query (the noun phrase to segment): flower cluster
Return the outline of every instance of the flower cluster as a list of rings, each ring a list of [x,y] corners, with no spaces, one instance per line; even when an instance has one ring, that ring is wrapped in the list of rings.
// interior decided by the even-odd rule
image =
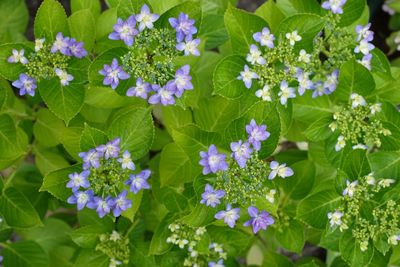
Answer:
[[[176,222],[168,226],[171,233],[171,235],[167,238],[166,242],[176,245],[181,249],[186,249],[188,255],[184,261],[183,266],[199,267],[203,266],[216,267],[224,267],[223,261],[227,259],[227,255],[223,248],[222,244],[214,243],[216,242],[209,243],[209,239],[207,235],[207,231],[205,227],[201,227],[195,228],[183,223]]]
[[[193,38],[197,31],[195,25],[195,21],[186,14],[182,13],[176,18],[169,18],[169,22],[172,28],[163,28],[159,29],[155,28],[153,24],[159,17],[159,15],[151,13],[149,7],[145,4],[141,9],[140,13],[136,15],[131,15],[125,22],[120,18],[114,26],[114,30],[108,37],[113,40],[122,40],[128,47],[128,52],[120,58],[121,65],[116,57],[109,66],[106,64],[99,72],[104,77],[103,84],[111,87],[112,89],[116,89],[121,80],[126,80],[132,77],[135,79],[135,84],[127,90],[126,95],[131,97],[133,96],[147,99],[150,104],[155,104],[170,105],[175,103],[175,98],[180,98],[185,90],[193,90],[192,78],[190,75],[190,66],[186,65],[179,67],[176,66],[176,58],[179,56],[200,55],[199,51],[197,47],[201,40]]]
[[[333,114],[334,121],[329,126],[333,132],[340,132],[335,147],[336,152],[342,150],[347,144],[351,145],[353,149],[367,149],[374,146],[381,147],[380,135],[386,136],[391,135],[390,130],[384,128],[381,121],[376,115],[377,113],[381,112],[381,103],[377,103],[369,105],[363,97],[353,92],[350,97],[351,103],[350,105]]]
[[[250,89],[255,79],[258,89],[254,94],[264,101],[279,100],[282,105],[286,105],[288,99],[295,98],[297,94],[301,96],[308,90],[312,91],[312,98],[333,93],[338,84],[339,69],[343,63],[353,58],[357,59],[359,63],[370,69],[372,56],[371,51],[374,47],[371,43],[374,34],[369,30],[370,24],[364,27],[360,24],[356,28],[357,37],[355,41],[353,35],[346,30],[339,27],[338,22],[343,11],[342,7],[347,2],[343,0],[330,0],[322,3],[322,7],[333,11],[325,17],[327,23],[324,30],[314,38],[313,51],[308,51],[295,48],[302,39],[297,30],[290,32],[277,38],[271,33],[269,28],[265,27],[260,32],[256,32],[252,37],[257,44],[252,44],[246,59],[249,65],[245,65],[237,79],[242,80],[246,88]],[[358,53],[363,55],[360,59]]]
[[[83,42],[76,41],[76,39],[68,37],[64,37],[62,33],[58,33],[55,40],[52,44],[46,44],[45,39],[37,39],[35,42],[35,50],[26,57],[24,48],[20,50],[12,49],[12,55],[8,57],[8,62],[14,64],[22,64],[24,67],[24,72],[19,75],[19,79],[13,82],[12,85],[20,90],[18,94],[23,95],[27,94],[31,96],[35,96],[35,91],[37,87],[37,83],[42,79],[48,79],[57,76],[60,80],[61,86],[68,86],[70,82],[75,78],[67,72],[68,64],[71,57],[82,58],[87,55]]]
[[[72,195],[68,199],[68,203],[77,205],[78,210],[82,210],[85,206],[96,211],[101,218],[112,211],[113,215],[116,217],[120,216],[122,212],[128,209],[132,206],[132,202],[128,197],[128,190],[124,188],[129,186],[129,191],[136,194],[143,189],[151,188],[147,181],[151,174],[151,170],[143,170],[136,174],[134,173],[135,167],[130,154],[127,150],[121,153],[119,144],[121,139],[117,138],[86,152],[82,152],[78,155],[83,159],[83,170],[80,174],[76,172],[69,175],[70,179],[66,186],[72,190]]]
[[[255,207],[256,201],[261,198],[273,203],[276,190],[272,188],[272,180],[276,177],[286,178],[293,175],[293,170],[284,164],[273,161],[268,164],[258,158],[256,152],[261,149],[261,142],[266,140],[271,135],[266,130],[266,125],[257,125],[256,120],[251,120],[250,124],[246,126],[246,131],[248,135],[248,139],[244,141],[240,140],[237,142],[231,142],[231,158],[227,160],[225,154],[219,153],[214,145],[210,146],[207,152],[200,152],[201,159],[199,163],[203,166],[203,174],[216,174],[215,189],[211,184],[206,184],[200,203],[210,206],[214,208],[221,204],[223,198],[226,202],[226,209],[220,211],[215,214],[215,218],[219,220],[223,220],[229,227],[233,228],[240,217],[240,208],[234,206],[246,206],[251,219],[244,223],[245,226],[252,226],[253,232],[256,233],[261,229],[265,230],[270,225],[274,223],[272,216],[267,211],[260,211]]]
[[[101,234],[99,240],[101,241],[97,245],[95,249],[98,251],[100,251],[109,257],[110,259],[109,267],[115,267],[123,264],[125,265],[129,263],[130,252],[129,243],[129,239],[123,236],[114,230],[111,234]]]
[[[332,230],[338,229],[341,231],[351,230],[353,236],[359,244],[361,251],[367,250],[371,240],[382,240],[389,245],[397,245],[400,235],[400,223],[399,219],[400,213],[399,203],[389,198],[382,198],[381,192],[391,187],[396,181],[392,179],[376,179],[373,172],[356,180],[351,182],[347,180],[340,206],[335,210],[327,214]]]

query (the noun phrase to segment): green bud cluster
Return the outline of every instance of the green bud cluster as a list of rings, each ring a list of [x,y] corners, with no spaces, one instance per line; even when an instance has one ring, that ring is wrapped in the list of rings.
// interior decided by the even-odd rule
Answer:
[[[42,79],[49,79],[56,76],[55,72],[55,68],[63,69],[63,70],[67,69],[68,65],[69,57],[64,55],[60,53],[51,53],[51,44],[44,44],[40,50],[36,52],[32,52],[28,57],[28,63],[24,66],[26,66],[27,70],[26,74],[31,77],[38,81]]]
[[[143,81],[153,84],[157,84],[161,85],[165,84],[174,77],[175,71],[175,62],[180,52],[176,50],[176,32],[172,29],[155,29],[155,28],[150,31],[145,30],[141,32],[135,37],[135,41],[129,49],[128,53],[121,57],[123,69],[133,77],[139,77],[143,79]]]
[[[188,254],[184,261],[183,266],[200,267],[204,267],[208,266],[208,262],[215,261],[222,259],[226,259],[227,255],[223,248],[222,244],[214,243],[210,243],[210,239],[208,235],[205,227],[193,227],[183,223],[178,222],[174,222],[168,226],[171,233],[171,235],[167,238],[166,242],[176,245],[181,249],[185,249]]]
[[[100,241],[95,249],[102,252],[110,258],[110,267],[116,266],[122,264],[128,264],[129,262],[130,251],[129,244],[129,239],[121,235],[116,231],[114,231],[110,234],[104,234],[100,235]]]

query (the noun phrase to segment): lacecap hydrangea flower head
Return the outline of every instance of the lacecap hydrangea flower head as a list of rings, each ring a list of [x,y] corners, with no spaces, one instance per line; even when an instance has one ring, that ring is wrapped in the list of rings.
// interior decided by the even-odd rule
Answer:
[[[83,161],[82,166],[83,171],[79,173],[75,172],[69,175],[69,180],[66,187],[72,189],[72,195],[67,199],[68,203],[77,205],[78,211],[86,207],[96,210],[99,216],[103,217],[111,212],[116,218],[123,212],[132,206],[132,202],[129,198],[129,192],[136,194],[141,190],[150,188],[148,181],[151,174],[150,170],[145,170],[137,171],[129,151],[120,151],[120,138],[115,138],[107,143],[79,154]]]
[[[275,36],[267,26],[252,35],[254,43],[250,45],[246,59],[247,63],[236,79],[242,80],[247,89],[256,88],[255,95],[264,101],[278,101],[285,106],[289,100],[303,95],[309,90],[313,98],[333,93],[338,85],[339,71],[341,65],[351,59],[354,59],[371,71],[372,51],[375,47],[371,42],[375,33],[369,30],[371,25],[357,25],[352,33],[338,25],[347,0],[329,0],[322,3],[322,8],[330,11],[324,16],[325,26],[314,38],[312,48],[303,46],[302,43],[303,37],[299,31],[295,29],[289,32]]]
[[[276,177],[284,178],[292,176],[294,173],[292,169],[285,164],[281,164],[276,161],[272,161],[269,163],[258,158],[257,153],[262,148],[262,143],[268,139],[270,134],[267,130],[267,126],[262,124],[260,125],[253,119],[246,127],[248,139],[230,143],[231,153],[229,157],[223,153],[220,153],[214,145],[210,145],[207,151],[200,152],[201,159],[199,163],[203,168],[203,174],[213,176],[213,185],[207,183],[201,197],[200,203],[219,210],[215,215],[215,219],[222,221],[231,228],[234,228],[237,222],[241,218],[240,211],[243,206],[247,211],[249,218],[243,225],[252,227],[253,234],[262,230],[266,230],[268,226],[274,224],[274,219],[270,213],[264,210],[259,210],[256,206],[260,200],[267,201],[271,203],[275,203],[275,194],[277,191],[272,182]]]
[[[190,74],[190,65],[179,66],[176,59],[179,57],[192,55],[196,56],[200,55],[198,48],[200,40],[195,37],[198,30],[195,25],[195,20],[191,19],[186,13],[180,13],[178,17],[172,17],[168,19],[170,27],[160,28],[156,28],[154,24],[158,19],[159,15],[152,13],[148,5],[144,4],[142,7],[139,14],[134,14],[125,20],[119,18],[117,22],[114,26],[114,31],[109,35],[109,39],[122,41],[128,49],[126,53],[119,58],[114,58],[109,64],[105,64],[103,68],[99,72],[103,77],[103,85],[110,86],[113,90],[117,88],[121,80],[125,80],[129,79],[130,86],[125,95],[131,97],[137,97],[145,99],[151,104],[171,105],[175,103],[176,99],[181,97],[185,90],[193,90],[192,78]]]
[[[34,96],[39,82],[44,79],[50,79],[54,77],[58,77],[61,86],[68,86],[75,79],[69,68],[75,61],[83,58],[88,54],[84,47],[84,43],[73,38],[64,36],[60,31],[56,36],[54,40],[47,40],[43,38],[37,39],[35,40],[34,51],[28,45],[24,48],[12,50],[7,60],[9,64],[18,64],[22,67],[17,80],[13,81],[12,85],[20,90],[18,94]],[[79,83],[80,81],[75,81]]]

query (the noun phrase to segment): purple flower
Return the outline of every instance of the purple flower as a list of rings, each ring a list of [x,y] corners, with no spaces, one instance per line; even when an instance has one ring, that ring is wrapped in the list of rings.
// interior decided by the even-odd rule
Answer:
[[[337,86],[339,81],[338,80],[339,72],[338,70],[334,70],[329,76],[328,74],[326,81],[324,83],[324,87],[331,93],[335,90]]]
[[[100,197],[95,196],[88,204],[87,202],[87,207],[91,209],[95,209],[101,219],[102,218],[107,214],[111,212],[110,211],[112,206],[112,200],[110,196],[108,196],[104,199]]]
[[[125,184],[130,186],[130,191],[135,193],[136,194],[142,189],[148,189],[151,187],[150,186],[147,181],[151,174],[151,171],[149,170],[143,170],[139,174],[133,175],[135,174],[130,175],[130,177],[125,183]]]
[[[71,38],[67,37],[64,38],[62,33],[60,32],[56,35],[56,39],[53,44],[51,48],[51,52],[54,53],[55,53],[58,51],[63,54],[69,56],[71,55],[70,48],[69,50],[70,39]]]
[[[252,149],[250,146],[251,145],[247,142],[243,143],[242,139],[237,142],[232,142],[230,145],[230,147],[232,151],[233,152],[231,156],[234,158],[240,167],[240,168],[244,168],[246,165],[247,160],[251,157]]]
[[[169,82],[165,87],[161,87],[158,85],[152,85],[152,89],[156,92],[147,101],[151,104],[158,104],[160,103],[165,106],[175,104],[174,93],[174,86],[171,86],[172,83]]]
[[[134,41],[134,37],[140,32],[135,28],[136,22],[135,15],[131,15],[126,21],[121,20],[123,19],[118,18],[117,22],[113,27],[114,31],[113,32],[109,34],[109,39],[114,40],[122,40],[128,46],[132,46]]]
[[[330,88],[325,87],[323,82],[319,81],[314,84],[312,97],[315,98],[319,96],[327,95],[331,93],[329,89]]]
[[[124,151],[122,158],[117,159],[119,160],[117,161],[121,163],[121,165],[122,169],[126,169],[135,170],[135,164],[132,162],[131,155],[128,150]]]
[[[367,41],[367,40],[364,39],[360,41],[359,45],[355,47],[354,52],[356,53],[360,53],[360,52],[365,55],[367,55],[371,53],[369,52],[375,48],[375,46]]]
[[[262,65],[266,64],[266,60],[262,57],[262,53],[261,52],[256,45],[252,44],[250,47],[250,52],[251,53],[247,54],[246,60],[253,65],[257,64]]]
[[[328,0],[322,3],[322,8],[327,9],[325,10],[330,10],[335,14],[343,14],[343,10],[342,8],[344,4],[345,4],[347,0]]]
[[[261,32],[257,32],[253,34],[253,39],[257,42],[261,44],[261,46],[266,46],[272,49],[273,47],[274,49],[274,43],[275,37],[272,33],[271,35],[269,28],[265,27],[264,27]]]
[[[83,152],[79,153],[79,158],[80,156],[83,160],[83,165],[82,165],[84,169],[88,169],[91,167],[98,168],[100,165],[100,160],[99,162],[100,156],[96,150],[94,149],[92,149],[87,152]]]
[[[188,36],[185,38],[185,42],[181,42],[176,45],[176,49],[179,51],[184,51],[184,55],[187,56],[188,56],[191,54],[195,56],[199,56],[200,54],[200,53],[197,47],[200,43],[200,39],[192,39],[192,36]]]
[[[35,94],[35,90],[37,87],[36,80],[33,78],[23,73],[19,75],[19,79],[13,82],[12,85],[15,87],[20,89],[19,93],[21,96],[27,94],[31,95],[29,96],[34,96]]]
[[[177,70],[175,74],[175,78],[173,81],[173,85],[175,88],[175,94],[178,98],[179,97],[183,94],[184,90],[191,90],[193,89],[192,78],[189,74],[190,72],[190,66],[188,65],[184,65],[184,66]]]
[[[62,86],[66,86],[70,84],[68,83],[74,79],[74,77],[73,76],[69,74],[65,71],[58,68],[55,68],[55,73],[60,79],[60,81]]]
[[[246,125],[246,131],[248,134],[248,141],[253,147],[258,152],[261,148],[261,141],[265,141],[270,135],[270,133],[266,130],[267,126],[265,125],[257,125],[257,124],[253,118],[250,123],[251,124]]]
[[[205,190],[202,194],[202,199],[200,202],[201,204],[205,204],[207,206],[216,207],[219,203],[220,205],[220,200],[223,196],[224,198],[225,192],[222,190],[214,190],[214,189],[211,185],[207,184],[206,183]]]
[[[73,192],[73,195],[68,198],[67,201],[70,204],[77,204],[77,206],[78,210],[82,210],[90,201],[91,203],[94,194],[92,190],[88,190],[86,191],[77,191]]]
[[[273,179],[277,176],[284,178],[291,176],[295,173],[293,171],[290,167],[286,167],[286,163],[279,165],[280,164],[276,161],[272,161],[270,164],[271,171],[269,177],[267,178],[271,180]]]
[[[105,159],[113,158],[117,158],[119,156],[120,148],[119,143],[120,145],[120,138],[115,138],[107,143],[106,145],[101,145],[96,148],[96,151],[97,149],[99,155],[102,156],[104,155]]]
[[[243,80],[243,81],[245,84],[246,88],[250,89],[252,84],[252,79],[258,79],[259,77],[257,74],[257,73],[250,71],[250,70],[247,64],[246,66],[245,64],[244,69],[244,70],[240,72],[240,75],[236,78],[239,80]]]
[[[208,267],[225,267],[223,259],[221,259],[217,262],[210,262],[208,263]]]
[[[372,66],[371,67],[372,54],[367,54],[369,55],[364,55],[362,59],[357,61],[359,62],[359,63],[369,70],[371,70]]]
[[[357,25],[355,29],[357,34],[358,34],[357,39],[357,41],[365,40],[369,42],[373,40],[374,36],[374,32],[370,31],[371,23],[369,23],[365,26],[359,25]]]
[[[151,29],[153,28],[153,24],[159,17],[159,15],[150,13],[150,11],[149,7],[145,4],[144,4],[141,9],[140,13],[135,16],[136,19],[139,24],[139,31],[143,31],[146,28]]]
[[[114,58],[111,65],[109,65],[105,64],[103,69],[98,72],[105,77],[103,81],[104,86],[105,85],[111,85],[111,88],[114,89],[118,86],[120,78],[122,80],[129,79],[130,75],[123,70],[118,64],[118,60]]]
[[[268,226],[274,224],[274,220],[271,215],[267,212],[262,210],[259,214],[257,208],[253,206],[248,207],[248,213],[252,218],[244,223],[244,226],[249,226],[251,225],[253,229],[253,233],[255,234],[260,230],[266,230]]]
[[[299,84],[298,91],[300,96],[304,94],[306,89],[313,89],[314,85],[312,81],[309,78],[309,73],[305,72],[304,72],[301,70],[300,70],[296,73],[296,77]]]
[[[216,145],[211,144],[207,152],[201,151],[200,153],[201,159],[199,162],[200,165],[204,167],[203,170],[203,174],[206,175],[210,173],[210,172],[215,173],[220,170],[227,170],[228,166],[225,160],[226,156],[225,154],[219,154],[215,146]]]
[[[87,54],[87,52],[84,47],[84,43],[82,42],[78,42],[73,38],[71,38],[69,42],[69,48],[71,55],[76,57],[78,58],[82,58],[86,56]]]
[[[15,49],[12,50],[12,55],[9,57],[7,61],[10,63],[18,63],[27,64],[28,62],[27,58],[24,55],[24,49],[22,49],[19,51]]]
[[[280,86],[280,90],[278,94],[278,95],[280,98],[280,102],[282,105],[286,105],[288,99],[291,98],[295,98],[296,96],[294,88],[290,87],[289,87],[288,83],[285,80],[281,82]]]
[[[90,171],[86,170],[79,174],[77,173],[76,172],[69,175],[70,180],[67,184],[66,186],[67,188],[71,188],[73,192],[77,191],[80,187],[87,188],[91,185],[87,179],[88,175],[89,177]]]
[[[185,38],[185,37],[190,36],[190,38],[193,34],[197,33],[197,28],[193,25],[195,24],[195,20],[188,18],[190,17],[186,14],[181,12],[178,17],[179,18],[169,18],[169,22],[172,27],[176,30],[176,37],[178,42],[182,42]]]
[[[215,218],[219,220],[224,219],[224,221],[230,228],[234,228],[236,221],[238,220],[240,216],[239,214],[240,208],[232,208],[230,204],[228,204],[225,211],[219,211],[219,212],[215,214]]]
[[[132,87],[127,90],[126,95],[131,97],[133,96],[140,97],[144,99],[147,99],[148,95],[148,91],[149,93],[151,90],[151,86],[149,83],[145,82],[140,78],[139,77],[136,81],[136,87]]]
[[[111,205],[113,209],[113,215],[116,217],[120,216],[122,212],[128,209],[132,206],[132,202],[130,199],[126,199],[126,197],[128,193],[126,190],[123,190],[116,198],[111,200]]]

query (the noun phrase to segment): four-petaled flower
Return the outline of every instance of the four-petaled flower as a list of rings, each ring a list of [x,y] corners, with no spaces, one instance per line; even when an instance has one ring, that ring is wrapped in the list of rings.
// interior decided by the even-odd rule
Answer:
[[[265,84],[263,88],[256,91],[255,95],[260,98],[264,101],[266,101],[271,102],[272,100],[271,95],[271,91],[269,86]]]
[[[125,182],[125,184],[130,186],[130,191],[135,193],[136,194],[142,189],[150,189],[150,186],[147,181],[151,174],[151,171],[149,170],[144,170],[139,173],[140,174],[133,175],[135,174],[130,175],[129,179]]]
[[[67,203],[72,204],[77,204],[77,208],[78,210],[82,210],[92,199],[94,194],[92,190],[87,190],[85,191],[77,191],[73,192],[73,196],[72,194],[67,200]]]
[[[135,165],[132,160],[131,157],[131,153],[130,155],[129,151],[125,150],[122,156],[123,157],[118,159],[118,160],[121,164],[122,169],[126,169],[135,170]]]
[[[74,77],[73,76],[69,74],[64,70],[58,69],[60,68],[55,68],[55,73],[60,79],[60,81],[62,86],[66,86],[70,84],[68,83],[74,79]]]
[[[147,100],[151,104],[158,104],[160,103],[165,106],[167,105],[171,105],[175,103],[174,95],[175,89],[175,87],[172,82],[169,82],[165,87],[161,87],[158,85],[152,85],[152,88],[155,93]]]
[[[374,32],[369,30],[371,26],[371,23],[369,23],[365,26],[359,25],[357,25],[355,29],[357,34],[358,34],[357,39],[357,41],[360,41],[364,39],[364,40],[368,41],[372,41],[374,37]]]
[[[131,15],[126,21],[121,20],[123,19],[118,18],[117,22],[113,27],[114,31],[113,32],[109,34],[109,39],[114,40],[122,40],[128,46],[132,46],[134,41],[134,37],[140,32],[135,28],[136,22],[135,15]]]
[[[343,14],[343,7],[347,0],[328,0],[322,3],[322,8],[327,10],[331,10],[333,14]]]
[[[354,50],[355,53],[360,53],[360,52],[365,55],[367,55],[371,53],[369,52],[375,48],[375,46],[373,44],[368,42],[368,41],[364,39],[360,41],[359,45],[356,46]]]
[[[330,221],[329,220],[331,228],[332,227],[336,225],[338,226],[342,225],[342,221],[341,218],[343,217],[344,213],[337,210],[334,212],[329,212],[327,215],[327,216]]]
[[[248,142],[244,142],[241,140],[237,141],[239,142],[232,142],[230,145],[232,152],[231,156],[235,159],[238,164],[240,168],[244,168],[246,165],[247,160],[251,157],[251,155],[252,151],[253,151]]]
[[[192,78],[189,74],[190,72],[190,67],[189,65],[185,65],[176,71],[173,83],[169,83],[175,87],[175,94],[178,98],[179,97],[183,94],[184,90],[191,90],[193,89]]]
[[[113,215],[116,217],[120,216],[122,212],[128,209],[132,206],[132,202],[131,200],[126,198],[126,197],[128,193],[126,190],[123,190],[117,197],[111,200],[111,203],[110,201],[113,211]]]
[[[129,88],[126,93],[126,95],[131,97],[132,96],[141,97],[139,98],[147,99],[148,95],[148,94],[151,90],[151,86],[149,83],[145,82],[140,78],[139,77],[136,81],[136,86],[134,87]]]
[[[186,14],[181,12],[178,17],[179,18],[169,18],[169,22],[172,27],[176,30],[176,37],[178,42],[179,42],[183,41],[187,36],[192,37],[193,34],[197,33],[197,28],[193,25],[195,24],[195,20],[188,18],[190,17]]]
[[[266,140],[270,135],[270,134],[267,130],[266,132],[267,126],[265,125],[257,125],[256,121],[253,118],[250,122],[250,124],[246,125],[246,131],[248,134],[248,141],[253,147],[258,152],[261,148],[261,142]]]
[[[291,98],[295,98],[296,96],[294,88],[290,87],[286,81],[282,81],[280,85],[280,90],[278,94],[278,95],[280,98],[280,102],[282,105],[286,105],[288,99]]]
[[[286,163],[280,164],[276,161],[272,161],[270,164],[271,171],[269,175],[268,179],[272,180],[273,179],[277,176],[283,178],[289,177],[293,175],[294,174],[293,170],[289,167],[286,166]]]
[[[208,267],[225,267],[223,259],[221,259],[217,262],[210,262],[208,263]]]
[[[257,74],[257,73],[250,71],[250,70],[247,64],[246,66],[245,64],[244,69],[244,70],[240,72],[240,75],[236,78],[239,80],[243,80],[247,89],[251,88],[252,83],[252,79],[258,79],[259,77]]]
[[[21,96],[27,94],[31,96],[34,96],[35,94],[35,89],[37,88],[37,84],[35,79],[23,73],[19,75],[19,79],[13,82],[12,85],[15,87],[20,89],[19,92],[19,93]]]
[[[262,53],[261,52],[256,45],[252,44],[250,47],[250,51],[249,54],[247,54],[246,60],[253,65],[257,63],[258,64],[262,65],[266,64],[266,60],[262,57]]]
[[[225,192],[222,190],[214,190],[214,189],[211,185],[207,184],[206,183],[205,190],[202,194],[202,198],[200,202],[201,204],[205,204],[207,206],[216,207],[219,203],[220,205],[220,199],[224,197],[225,196]]]
[[[351,101],[352,99],[352,108],[355,108],[359,106],[366,106],[366,101],[362,96],[355,93],[352,93],[350,96]]]
[[[79,153],[79,158],[80,156],[83,160],[83,168],[86,169],[91,168],[89,167],[98,168],[100,165],[100,156],[96,150],[97,149],[92,149],[87,152],[83,152]]]
[[[200,54],[199,49],[198,51],[198,46],[200,43],[200,39],[192,39],[192,36],[187,36],[189,37],[186,37],[184,42],[181,42],[176,45],[176,49],[179,51],[183,51],[185,56],[193,55],[195,56],[199,56]]]
[[[86,205],[91,209],[95,209],[101,219],[102,218],[107,214],[110,213],[112,206],[112,200],[110,196],[108,196],[104,199],[101,197],[96,196]]]
[[[261,46],[266,46],[272,49],[273,47],[274,49],[274,43],[275,37],[272,33],[271,35],[269,28],[265,27],[264,27],[261,32],[257,32],[253,34],[253,38],[256,42],[260,43]]]
[[[226,207],[226,210],[220,211],[219,212],[215,214],[215,218],[219,220],[224,219],[224,221],[230,228],[234,228],[236,222],[239,218],[240,217],[239,212],[240,212],[240,208],[232,208],[232,207],[229,203]]]
[[[343,196],[350,196],[348,197],[352,198],[356,190],[358,184],[358,180],[356,180],[352,182],[351,182],[348,180],[346,180],[346,187],[343,192]]]
[[[117,158],[119,154],[120,150],[120,145],[119,147],[120,142],[120,138],[116,138],[106,143],[108,144],[98,146],[96,149],[98,151],[99,155],[100,156],[104,156],[105,159],[113,158]]]
[[[292,46],[294,46],[296,42],[303,40],[301,39],[303,38],[299,35],[297,30],[294,31],[290,33],[286,33],[285,37],[289,40],[289,44]]]
[[[223,171],[228,169],[228,166],[225,160],[226,156],[225,154],[219,154],[215,146],[216,145],[211,144],[207,152],[201,151],[200,153],[201,159],[199,162],[200,165],[204,167],[203,170],[203,174],[206,175],[210,173],[215,173],[221,170]]]
[[[254,235],[255,234],[262,229],[262,230],[266,230],[268,226],[274,224],[274,220],[270,214],[264,210],[259,213],[257,208],[251,205],[248,209],[248,213],[251,217],[251,219],[245,222],[243,226],[252,226],[253,230]]]
[[[122,80],[129,79],[130,75],[123,70],[121,66],[119,66],[118,61],[118,60],[114,58],[111,65],[109,65],[105,64],[103,69],[99,71],[100,74],[104,76],[103,84],[106,85],[111,85],[111,88],[114,89],[118,86],[120,78]]]
[[[335,145],[335,151],[339,151],[345,147],[346,146],[346,142],[344,138],[344,136],[340,135],[337,140],[337,143]]]
[[[7,61],[10,63],[19,63],[26,64],[28,63],[28,59],[24,56],[24,49],[22,49],[19,51],[15,49],[12,50],[12,55],[9,57]]]
[[[72,56],[74,56],[77,58],[82,58],[86,56],[87,54],[87,52],[84,47],[84,43],[83,42],[79,42],[77,41],[73,38],[71,38],[69,42],[69,50]]]
[[[69,37],[64,37],[62,33],[60,32],[56,35],[56,39],[53,44],[51,48],[51,52],[54,53],[55,53],[58,51],[63,54],[68,56],[70,53],[69,49],[70,39]]]
[[[159,15],[157,14],[152,14],[150,11],[149,7],[145,4],[144,4],[141,9],[140,13],[135,16],[136,20],[139,24],[138,28],[140,32],[147,28],[150,29],[154,28],[153,27],[153,23],[159,18]]]
[[[91,185],[87,179],[87,178],[90,173],[90,172],[86,170],[80,173],[76,173],[76,172],[69,175],[70,180],[67,184],[66,186],[67,188],[71,188],[73,192],[77,191],[80,187],[87,188]]]

